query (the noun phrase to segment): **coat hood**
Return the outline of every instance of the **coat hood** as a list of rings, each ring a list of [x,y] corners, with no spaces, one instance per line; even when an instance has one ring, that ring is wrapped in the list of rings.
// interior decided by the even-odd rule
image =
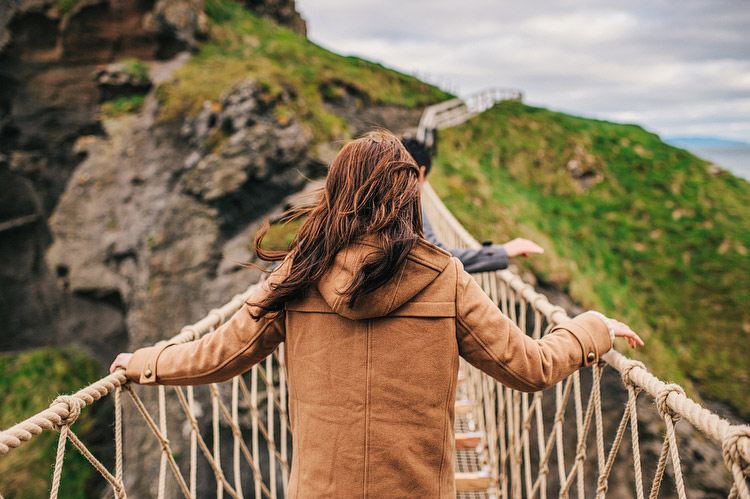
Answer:
[[[368,238],[351,245],[338,253],[332,266],[317,284],[317,289],[334,312],[349,319],[358,320],[386,316],[406,303],[432,282],[447,266],[451,257],[449,253],[421,238],[415,243],[402,266],[388,282],[372,292],[358,298],[354,306],[349,308],[340,292],[346,289],[353,280],[356,273],[370,255],[379,250],[374,238]]]

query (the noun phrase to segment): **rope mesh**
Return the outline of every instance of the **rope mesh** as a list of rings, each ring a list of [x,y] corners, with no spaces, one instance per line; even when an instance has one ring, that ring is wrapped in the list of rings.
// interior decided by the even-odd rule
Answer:
[[[676,495],[686,497],[675,425],[682,418],[720,446],[731,481],[728,497],[750,499],[747,480],[750,469],[750,426],[733,425],[688,399],[680,387],[657,380],[641,363],[630,360],[613,350],[583,375],[578,372],[544,393],[522,394],[507,388],[463,362],[457,391],[457,433],[479,432],[482,443],[475,449],[457,451],[456,471],[481,470],[491,476],[491,487],[485,491],[459,492],[458,497],[547,498],[549,493],[565,499],[573,492],[581,499],[592,486],[598,497],[605,497],[614,466],[632,466],[636,498],[658,497],[667,469],[671,469]],[[250,472],[256,497],[285,497],[288,479],[291,436],[287,412],[287,393],[283,347],[245,374],[221,385],[210,385],[212,449],[200,431],[193,387],[159,387],[156,407],[146,407],[120,370],[69,396],[58,397],[47,409],[0,433],[0,454],[6,454],[45,430],[57,429],[60,433],[50,497],[57,497],[66,445],[69,440],[111,486],[116,498],[127,498],[123,477],[122,407],[121,394],[124,389],[161,449],[157,497],[163,497],[172,489],[185,498],[197,498],[197,461],[204,458],[213,472],[219,497],[243,498],[242,475]],[[474,276],[491,299],[527,333],[538,339],[552,326],[568,319],[568,315],[507,269]],[[81,410],[112,392],[115,398],[115,472],[108,471],[71,430]],[[637,397],[644,392],[655,399],[664,427],[664,438],[658,464],[651,480],[644,480],[639,443]],[[606,364],[618,371],[629,395],[611,442],[605,442],[601,392],[602,371]],[[479,244],[464,230],[442,204],[429,185],[424,186],[423,203],[440,238],[450,247],[475,247]],[[191,341],[212,330],[237,311],[256,289],[252,287],[169,340],[179,343]],[[188,428],[189,453],[178,463],[168,438],[177,438],[178,422],[166,420],[169,406],[181,407]],[[223,467],[220,446],[222,427],[230,429],[232,437],[231,466]],[[633,464],[616,461],[627,430],[630,434]],[[239,416],[249,411],[249,423]],[[261,457],[262,441],[268,453]]]
[[[722,447],[725,463],[733,478],[728,496],[749,499],[747,475],[750,471],[750,426],[733,425],[687,398],[679,386],[662,382],[648,372],[642,363],[628,359],[614,350],[603,356],[601,363],[590,368],[591,387],[584,391],[580,370],[550,390],[532,395],[519,393],[504,387],[469,365],[465,366],[470,391],[481,409],[474,412],[480,427],[486,428],[489,451],[497,478],[494,493],[501,497],[522,498],[547,497],[548,483],[554,477],[556,484],[554,494],[566,498],[574,491],[580,498],[585,497],[587,484],[596,484],[596,497],[604,497],[608,489],[608,482],[629,424],[631,438],[635,492],[639,499],[644,497],[644,480],[641,462],[636,404],[638,395],[644,391],[654,398],[665,428],[661,456],[648,492],[651,498],[658,497],[666,468],[671,467],[676,496],[686,497],[675,426],[677,420],[684,419]],[[568,319],[567,312],[551,303],[508,269],[475,276],[477,281],[502,310],[524,331],[536,338],[556,324]],[[612,442],[605,442],[601,390],[602,369],[608,364],[619,372],[628,393],[628,399]],[[449,247],[476,247],[480,246],[452,216],[428,184],[424,187],[422,200],[439,238]],[[544,410],[555,407],[552,428],[545,428]],[[593,438],[595,449],[594,463],[589,462],[587,447]],[[575,432],[575,445],[564,445],[570,431]],[[554,405],[545,403],[549,398],[554,399]]]

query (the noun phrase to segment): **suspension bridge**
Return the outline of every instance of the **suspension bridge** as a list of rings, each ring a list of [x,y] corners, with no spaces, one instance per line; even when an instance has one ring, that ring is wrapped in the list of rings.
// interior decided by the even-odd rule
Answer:
[[[552,389],[530,395],[511,390],[464,362],[460,367],[457,388],[455,478],[458,498],[536,498],[606,496],[614,469],[627,467],[632,477],[630,496],[642,499],[668,495],[687,498],[675,423],[680,419],[696,428],[721,451],[726,469],[725,493],[731,498],[750,499],[750,425],[734,425],[688,398],[680,386],[658,380],[642,363],[626,358],[614,349],[603,356],[600,363],[570,376]],[[159,468],[153,496],[198,498],[198,468],[209,466],[217,497],[286,498],[290,461],[291,431],[288,420],[283,343],[278,350],[248,372],[224,383],[208,386],[211,411],[209,428],[200,426],[195,387],[133,387],[120,370],[72,394],[58,397],[47,409],[0,433],[0,458],[45,431],[59,431],[57,454],[49,458],[54,465],[50,498],[58,497],[68,441],[85,457],[109,484],[116,499],[128,498],[123,457],[123,404],[131,404],[143,419],[138,423],[128,418],[128,424],[145,424],[161,450],[159,461],[147,465]],[[531,337],[538,338],[555,325],[569,319],[565,309],[554,305],[509,269],[473,276],[496,305]],[[521,92],[492,89],[463,100],[455,99],[426,108],[419,125],[418,137],[429,142],[435,129],[458,125],[502,99],[521,99]],[[83,409],[110,396],[113,400],[114,465],[108,469],[75,434],[75,422]],[[476,247],[480,244],[460,225],[427,183],[421,197],[436,232],[448,247]],[[663,425],[661,450],[655,468],[644,470],[640,448],[637,397],[652,398]],[[249,299],[258,285],[252,286],[194,324],[186,326],[169,342],[190,342],[217,328]],[[617,372],[628,395],[618,422],[606,421],[602,410],[602,372],[610,367]],[[221,432],[231,431],[231,450],[221,448]],[[158,392],[153,408],[141,395],[146,389]],[[184,437],[185,455],[175,457],[174,442]],[[178,421],[166,420],[170,404],[182,414]],[[673,491],[662,491],[669,470]],[[629,446],[626,460],[620,449]],[[184,432],[173,431],[182,424]]]

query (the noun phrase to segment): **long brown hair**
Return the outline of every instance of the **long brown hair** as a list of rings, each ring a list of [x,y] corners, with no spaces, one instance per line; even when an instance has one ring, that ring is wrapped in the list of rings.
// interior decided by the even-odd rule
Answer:
[[[287,212],[286,220],[308,216],[286,251],[266,251],[261,248],[261,243],[269,227],[267,223],[256,233],[255,250],[259,258],[268,261],[277,261],[289,257],[291,264],[288,275],[280,282],[270,283],[270,293],[260,302],[251,304],[260,310],[253,315],[257,319],[268,313],[281,310],[285,303],[302,297],[310,286],[322,277],[331,266],[338,252],[366,235],[377,235],[378,250],[369,257],[358,270],[353,281],[342,293],[348,305],[353,306],[357,298],[382,286],[396,273],[414,244],[422,235],[421,205],[418,167],[397,137],[387,130],[376,130],[348,143],[335,158],[330,167],[324,188],[316,204]]]

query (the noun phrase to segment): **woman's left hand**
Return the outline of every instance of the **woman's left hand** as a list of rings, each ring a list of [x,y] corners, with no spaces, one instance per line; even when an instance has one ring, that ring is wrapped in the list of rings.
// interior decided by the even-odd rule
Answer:
[[[118,368],[127,369],[129,363],[133,355],[132,353],[120,353],[115,359],[111,365],[109,369],[110,374],[114,373]]]
[[[634,349],[639,346],[643,346],[644,344],[643,340],[626,324],[616,320],[610,319],[613,324],[614,336],[626,339],[630,346],[630,347]]]

